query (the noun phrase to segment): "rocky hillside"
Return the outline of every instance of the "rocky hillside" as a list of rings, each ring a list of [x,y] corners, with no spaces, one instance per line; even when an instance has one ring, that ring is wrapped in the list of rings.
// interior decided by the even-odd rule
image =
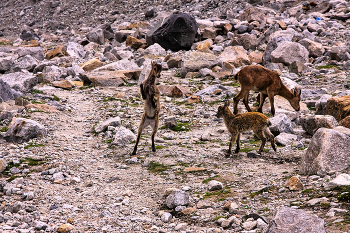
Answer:
[[[350,232],[349,198],[350,186],[350,41],[350,3],[344,0],[294,1],[209,1],[119,1],[99,0],[81,1],[31,0],[19,1],[12,0],[0,2],[0,232],[250,232],[336,232]],[[291,91],[288,96],[297,96],[301,88],[300,111],[295,111],[288,100],[278,95],[274,97],[275,115],[270,114],[270,102],[266,99],[262,112],[271,120],[270,131],[274,134],[277,147],[276,153],[268,140],[263,153],[258,153],[261,142],[252,131],[242,133],[240,140],[240,152],[227,155],[230,137],[222,119],[217,117],[217,109],[240,92],[241,84],[232,78],[239,70],[250,65],[261,65],[276,72],[286,87]],[[162,64],[162,72],[156,83],[161,95],[160,125],[156,136],[156,153],[151,150],[150,127],[143,131],[136,156],[131,156],[144,106],[138,85],[149,76],[152,60]],[[257,109],[257,95],[252,90],[248,102],[253,110]],[[238,106],[239,112],[247,112],[241,100]]]

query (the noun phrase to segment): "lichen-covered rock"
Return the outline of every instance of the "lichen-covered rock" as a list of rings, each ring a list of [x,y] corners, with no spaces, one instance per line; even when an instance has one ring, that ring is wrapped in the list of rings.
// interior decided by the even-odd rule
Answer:
[[[303,174],[323,174],[331,172],[339,171],[340,172],[349,167],[350,163],[350,137],[346,134],[339,132],[336,130],[324,128],[320,128],[314,135],[306,152],[302,158],[300,166],[300,172]]]
[[[27,141],[33,138],[45,137],[47,133],[45,127],[39,123],[35,121],[28,119],[22,118],[18,118],[7,131],[4,136],[4,139],[9,142],[22,143]]]
[[[1,79],[0,80],[0,104],[3,101],[7,101],[13,99],[15,99],[21,96],[21,93],[11,88],[9,84]]]
[[[121,125],[121,121],[120,117],[113,117],[115,118],[110,118],[103,122],[97,125],[96,126],[94,129],[96,133],[99,133],[107,130],[108,126],[115,126],[113,127],[119,126]]]
[[[219,190],[223,189],[223,183],[220,182],[215,180],[211,180],[208,184],[208,190],[211,191]]]
[[[135,140],[136,140],[136,135],[128,129],[122,126],[121,126],[116,133],[112,142],[111,145],[123,146]]]
[[[19,92],[30,92],[34,86],[38,83],[38,78],[30,73],[18,72],[14,72],[16,73],[11,73],[2,75],[0,76],[0,80],[4,81],[5,82],[13,89]]]
[[[303,63],[309,62],[308,61],[309,53],[305,47],[298,43],[294,42],[289,42],[287,41],[283,43],[280,43],[276,49],[271,53],[271,61],[277,63],[282,63],[289,66],[292,62],[297,61]]]
[[[295,209],[287,207],[280,207],[271,223],[267,232],[270,233],[297,233],[295,232],[302,233],[326,233],[324,226],[324,220],[318,217],[303,210]]]
[[[166,199],[166,204],[168,208],[173,209],[178,206],[187,206],[189,203],[189,194],[186,192],[179,190],[174,190]]]
[[[335,97],[328,99],[327,103],[326,112],[327,115],[332,115],[338,121],[339,121],[350,115],[350,97],[349,95],[345,95],[347,96]]]
[[[313,116],[309,115],[303,116],[305,117],[300,118],[300,125],[301,123],[303,129],[309,134],[312,135],[320,128],[327,128],[331,129],[339,125],[335,118],[333,116],[327,115],[317,115]]]

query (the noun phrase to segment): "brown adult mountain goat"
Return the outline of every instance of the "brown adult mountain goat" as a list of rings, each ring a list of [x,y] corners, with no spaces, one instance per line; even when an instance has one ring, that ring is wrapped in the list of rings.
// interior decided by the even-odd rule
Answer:
[[[251,110],[248,104],[248,99],[250,90],[260,92],[260,98],[258,98],[259,105],[258,112],[262,112],[262,108],[266,97],[268,97],[271,105],[271,113],[275,116],[274,99],[274,95],[279,95],[283,97],[288,100],[291,105],[296,111],[300,111],[300,100],[301,90],[296,87],[291,91],[283,84],[277,72],[267,69],[262,66],[256,65],[250,65],[243,68],[234,76],[235,80],[238,80],[241,86],[241,90],[234,98],[234,113],[237,114],[238,113],[238,109],[237,105],[240,99],[244,97],[243,102],[248,112],[252,111]]]
[[[232,145],[236,140],[237,145],[235,153],[238,153],[240,149],[239,143],[240,141],[240,133],[242,133],[251,130],[262,140],[261,145],[259,150],[260,154],[263,150],[266,142],[266,136],[269,137],[273,149],[276,151],[275,141],[273,135],[268,128],[271,124],[270,120],[264,115],[260,113],[256,112],[251,112],[234,115],[229,108],[229,101],[226,101],[224,106],[218,106],[218,111],[216,116],[219,118],[223,118],[225,125],[231,135],[230,145],[229,143],[228,157],[231,153]]]
[[[140,90],[142,97],[144,100],[144,112],[141,119],[140,125],[139,125],[137,138],[134,149],[132,153],[134,155],[136,155],[138,143],[143,129],[150,125],[153,129],[151,136],[152,142],[152,151],[155,152],[156,150],[154,141],[155,135],[158,129],[159,122],[160,102],[160,92],[158,88],[155,84],[156,77],[159,77],[162,69],[162,66],[153,61],[152,60],[150,74],[146,80],[144,80],[140,86]]]

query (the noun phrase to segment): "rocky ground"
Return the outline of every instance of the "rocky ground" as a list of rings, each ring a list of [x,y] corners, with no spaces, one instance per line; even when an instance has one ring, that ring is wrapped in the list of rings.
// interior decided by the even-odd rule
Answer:
[[[314,4],[300,1],[226,1],[132,1],[8,1],[0,3],[0,154],[1,183],[0,188],[0,232],[247,232],[350,232],[349,199],[350,120],[346,121],[349,91],[350,48],[349,44],[350,6],[347,1],[319,1]],[[241,152],[225,157],[230,137],[222,120],[216,117],[217,108],[240,91],[240,86],[231,76],[248,64],[259,64],[278,72],[288,88],[298,87],[302,89],[301,110],[298,114],[285,99],[275,96],[276,117],[271,116],[268,100],[263,110],[273,124],[270,129],[276,136],[277,152],[273,151],[269,141],[263,153],[257,154],[260,142],[251,131],[241,135]],[[174,9],[189,13],[196,19],[200,33],[190,51],[169,51],[156,44],[147,46],[146,35],[161,17],[170,15]],[[157,82],[161,95],[160,125],[156,139],[156,152],[151,152],[150,127],[143,132],[136,156],[131,156],[144,104],[137,85],[148,75],[151,60],[157,60],[164,68]],[[252,94],[249,101],[251,106],[256,102],[256,94]],[[332,112],[330,108],[333,98],[336,103]],[[240,102],[239,112],[247,111]],[[130,26],[138,22],[137,27]]]

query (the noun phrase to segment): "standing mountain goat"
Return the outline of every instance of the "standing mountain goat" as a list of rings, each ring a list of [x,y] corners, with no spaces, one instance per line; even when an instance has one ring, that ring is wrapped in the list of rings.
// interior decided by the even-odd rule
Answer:
[[[270,120],[266,116],[261,113],[255,112],[251,112],[234,115],[229,108],[229,101],[226,101],[224,106],[219,106],[218,111],[216,116],[219,118],[223,118],[226,127],[231,135],[230,145],[229,143],[228,157],[231,153],[232,145],[236,140],[237,145],[235,153],[238,153],[240,149],[239,143],[240,141],[240,133],[242,133],[251,130],[255,133],[262,142],[259,151],[260,154],[263,151],[266,141],[265,135],[268,136],[271,142],[272,148],[276,151],[275,141],[273,135],[268,128],[271,124]]]
[[[283,97],[288,100],[291,105],[296,111],[300,111],[300,100],[301,90],[296,87],[293,91],[288,90],[288,89],[282,82],[277,72],[269,70],[261,66],[257,65],[250,65],[241,69],[234,77],[234,79],[239,81],[241,88],[240,92],[235,96],[233,100],[234,104],[234,113],[237,114],[238,112],[238,108],[237,106],[240,99],[244,97],[243,102],[248,112],[252,112],[248,104],[248,99],[250,90],[260,92],[260,98],[258,98],[259,105],[258,112],[262,112],[262,107],[267,96],[270,102],[271,108],[271,113],[275,116],[274,99],[274,95],[279,95]]]
[[[137,140],[132,154],[136,155],[138,143],[143,129],[150,125],[153,129],[151,136],[152,140],[152,151],[154,152],[156,151],[155,147],[154,138],[156,133],[158,129],[159,122],[160,104],[160,92],[158,88],[155,84],[156,77],[159,77],[162,69],[162,66],[153,61],[152,60],[150,74],[146,80],[144,80],[140,86],[141,95],[144,100],[144,110],[138,130]]]

